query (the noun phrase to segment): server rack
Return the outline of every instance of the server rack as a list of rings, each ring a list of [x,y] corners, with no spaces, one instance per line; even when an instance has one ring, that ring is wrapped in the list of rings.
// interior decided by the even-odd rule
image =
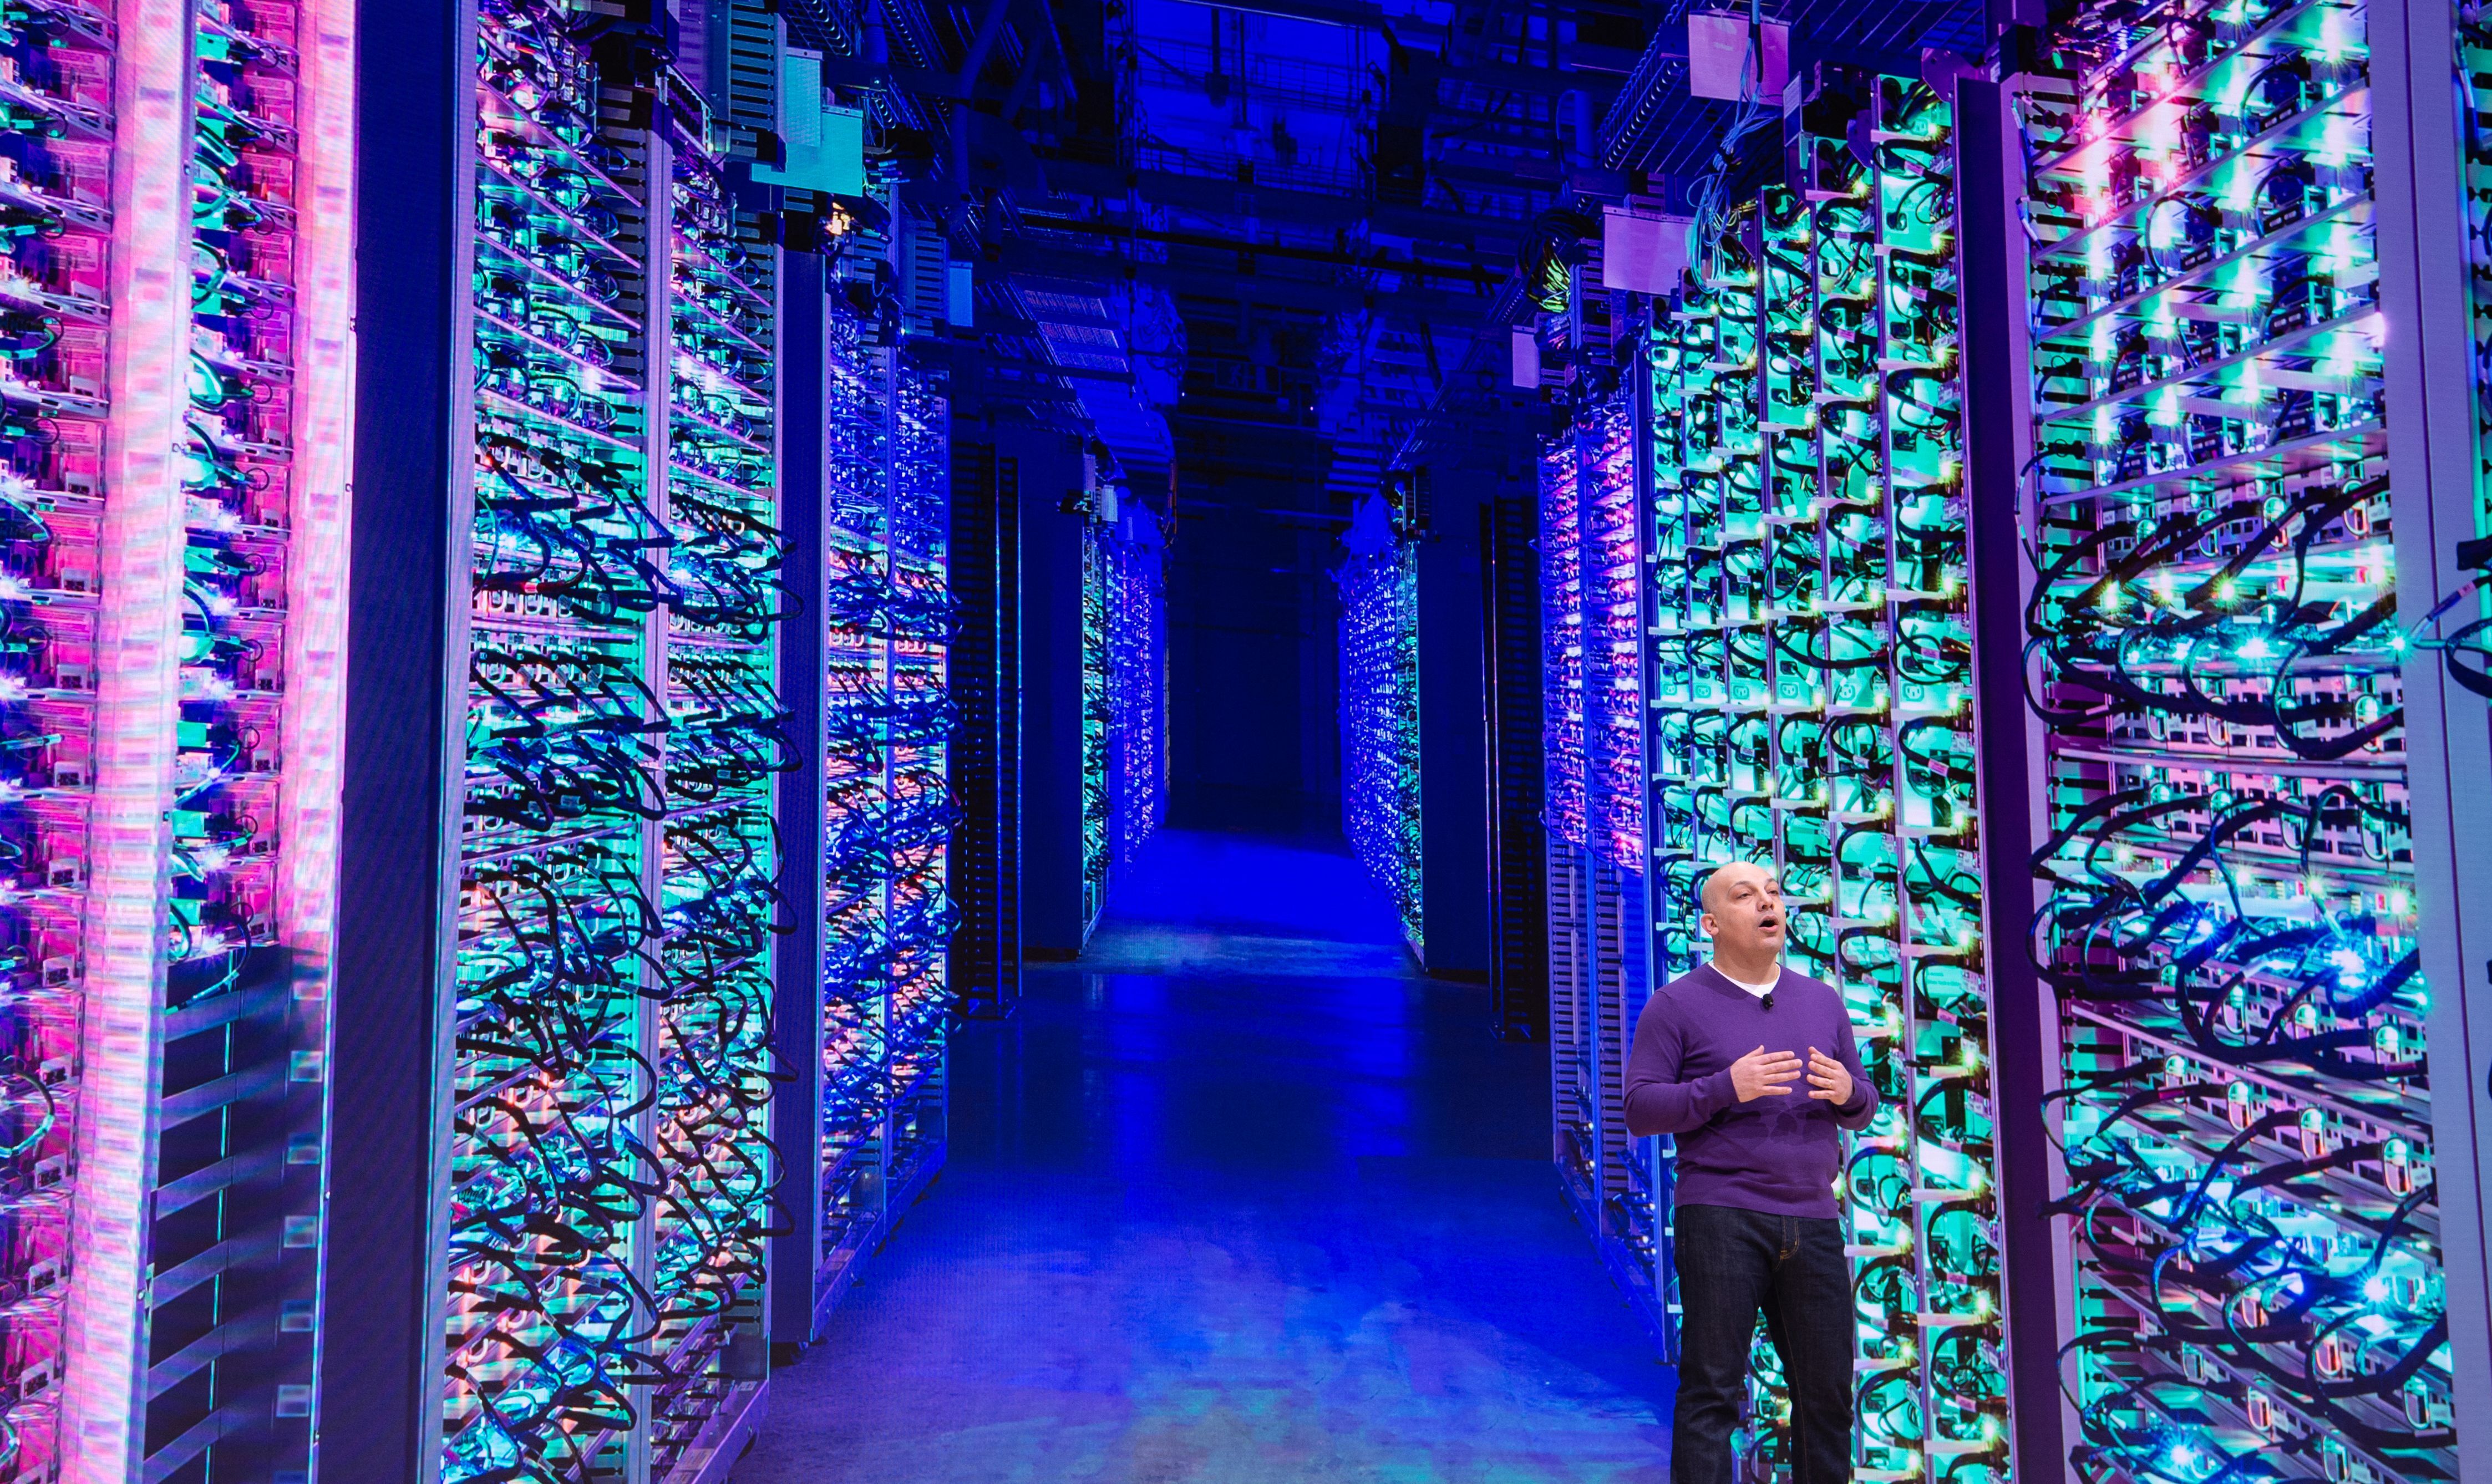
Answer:
[[[1112,573],[1108,551],[1095,529],[1085,523],[1080,550],[1080,724],[1079,734],[1081,912],[1081,938],[1085,945],[1102,918],[1114,856],[1114,816],[1110,735],[1115,719],[1112,699]]]
[[[778,1171],[768,1137],[772,931],[785,870],[770,806],[772,774],[786,766],[773,629],[786,615],[768,576],[779,564],[775,255],[760,221],[733,205],[711,108],[650,31],[610,33],[596,51],[563,7],[483,12],[476,19],[473,278],[475,517],[463,621],[465,740],[460,773],[454,1046],[446,1072],[447,1184],[436,1206],[444,1393],[438,1473],[452,1479],[511,1470],[683,1480],[715,1475],[761,1393],[762,1250]]]
[[[0,1370],[0,1445],[15,1475],[168,1478],[198,1474],[212,1453],[232,1477],[278,1478],[308,1466],[328,1042],[340,744],[339,579],[345,560],[347,220],[354,18],[348,6],[132,4],[45,6],[0,21],[10,72],[7,290],[6,474],[6,802],[0,809],[12,891],[0,917],[9,962],[10,1311]]]
[[[999,455],[994,444],[962,439],[954,449],[951,548],[952,591],[960,613],[953,652],[953,693],[961,717],[951,755],[951,785],[962,818],[954,840],[954,888],[962,915],[953,942],[952,975],[962,1003],[972,1018],[1002,1018],[1018,1003],[1021,977],[1019,775],[1020,769],[1019,537],[1019,460]]]
[[[1472,508],[1440,512],[1428,468],[1391,474],[1383,490],[1361,501],[1343,539],[1347,554],[1333,575],[1341,608],[1336,622],[1337,717],[1343,776],[1342,820],[1345,835],[1368,873],[1392,902],[1405,943],[1418,966],[1433,977],[1483,980],[1492,977],[1489,817],[1481,803],[1486,765],[1484,656],[1472,638],[1481,632],[1479,549],[1471,545]]]
[[[1352,525],[1350,550],[1335,577],[1341,603],[1338,640],[1341,654],[1339,697],[1345,833],[1368,874],[1391,898],[1405,943],[1419,963],[1426,964],[1420,792],[1421,747],[1417,551],[1414,545],[1389,524],[1380,497]]]
[[[1099,895],[1092,882],[1089,764],[1095,756],[1104,772],[1105,755],[1087,744],[1088,716],[1104,701],[1104,677],[1084,676],[1089,633],[1098,625],[1091,608],[1088,469],[1077,440],[1058,434],[1013,430],[999,434],[999,449],[1014,460],[1019,477],[1019,611],[1022,679],[1022,818],[1024,845],[1022,916],[1024,956],[1033,959],[1073,959],[1086,943]],[[1096,810],[1097,838],[1104,841],[1105,801]]]
[[[1546,839],[1542,816],[1543,792],[1538,560],[1531,548],[1537,527],[1536,500],[1500,493],[1480,508],[1487,781],[1491,987],[1496,1024],[1502,1038],[1536,1039],[1549,1035],[1550,1013]]]
[[[1481,550],[1474,543],[1476,511],[1484,492],[1472,477],[1439,479],[1429,466],[1407,471],[1404,503],[1418,540],[1411,554],[1415,579],[1419,833],[1419,885],[1427,946],[1421,965],[1432,977],[1485,984],[1492,975],[1490,826],[1485,801],[1487,688],[1477,636],[1481,633]]]
[[[1700,886],[1729,860],[1763,860],[1780,873],[1791,910],[1791,965],[1842,990],[1884,1103],[1876,1124],[1853,1143],[1843,1185],[1859,1314],[1857,1473],[1873,1479],[2004,1477],[2011,1469],[1987,991],[1967,498],[1958,325],[1953,117],[1947,98],[1924,82],[1822,67],[1808,84],[1787,159],[1789,178],[1699,229],[1700,252],[1678,293],[1653,305],[1618,399],[1578,415],[1574,439],[1544,461],[1544,553],[1571,538],[1583,553],[1555,580],[1580,584],[1580,608],[1546,618],[1582,642],[1550,646],[1552,689],[1579,684],[1585,806],[1559,807],[1560,770],[1551,769],[1552,825],[1584,830],[1593,847],[1568,886],[1583,917],[1553,933],[1553,1031],[1563,1083],[1581,1105],[1560,1146],[1599,1132],[1645,993],[1702,962]],[[1622,1128],[1595,1152],[1619,1275],[1666,1333],[1672,1325],[1669,1143],[1625,1140]],[[1781,1468],[1772,1427],[1788,1413],[1771,1350],[1762,1344],[1739,1450],[1750,1477]],[[1561,948],[1588,930],[1590,966],[1558,980]],[[1620,527],[1604,511],[1622,481],[1636,515]],[[1619,454],[1612,420],[1633,421],[1632,452]]]
[[[2431,1106],[2443,1215],[2440,1280],[2449,1337],[2448,1379],[2454,1418],[2492,1416],[2492,1236],[2484,1197],[2492,1182],[2492,1083],[2478,1073],[2491,1033],[2477,969],[2492,909],[2492,833],[2464,827],[2460,801],[2492,796],[2492,709],[2484,704],[2485,578],[2492,573],[2492,487],[2482,408],[2491,403],[2485,346],[2492,343],[2492,254],[2484,193],[2492,158],[2482,128],[2492,46],[2480,6],[2456,5],[2446,27],[2434,7],[2383,8],[2371,21],[2371,85],[2383,102],[2375,139],[2383,310],[2414,333],[2392,336],[2382,356],[2394,515],[2399,612],[2427,653],[2402,671],[2422,979],[2448,992],[2433,994],[2425,1026],[2442,1064],[2461,1066],[2433,1080]]]
[[[2053,992],[2053,1122],[2065,1158],[2054,1209],[2069,1217],[2057,1265],[2070,1465],[2128,1472],[2184,1458],[2219,1469],[2252,1458],[2348,1481],[2454,1475],[2461,1395],[2485,1395],[2478,1106],[2462,928],[2477,919],[2460,866],[2480,848],[2452,830],[2450,785],[2482,769],[2481,728],[2408,636],[2458,579],[2476,504],[2464,363],[2463,232],[2455,229],[2473,138],[2447,103],[2473,87],[2445,9],[2270,4],[2179,13],[2155,28],[2082,7],[2050,34],[2013,89],[2029,167],[2011,176],[2028,219],[2023,509],[2035,541],[2029,577],[2041,902],[2035,966]]]
[[[1543,727],[1550,1046],[1552,1051],[1553,1149],[1571,1206],[1589,1231],[1596,1232],[1602,1158],[1597,1040],[1591,1013],[1585,810],[1580,485],[1575,439],[1570,434],[1554,439],[1538,460]]]
[[[1118,865],[1131,858],[1166,815],[1166,698],[1165,539],[1156,509],[1128,490],[1101,450],[1083,454],[1077,439],[1047,437],[1016,443],[1022,480],[1020,557],[1024,805],[1024,940],[1030,958],[1077,958],[1101,921]],[[1071,487],[1051,503],[1034,492],[1059,479]]]
[[[953,631],[948,574],[951,519],[948,408],[936,374],[915,367],[883,328],[840,293],[830,303],[826,373],[829,406],[824,803],[824,917],[821,1040],[808,1054],[820,1065],[819,1172],[805,1258],[816,1276],[803,1321],[779,1325],[781,1339],[816,1338],[866,1258],[941,1169],[947,1149],[950,952],[961,913],[952,897],[951,681]],[[869,284],[879,282],[886,259],[866,253],[842,265]]]
[[[1766,859],[1781,873],[1791,909],[1791,963],[1844,993],[1882,1108],[1872,1127],[1853,1142],[1842,1183],[1860,1329],[1858,1471],[1871,1478],[2002,1478],[2012,1472],[1994,1124],[1977,751],[1962,398],[1953,105],[1926,82],[1821,68],[1802,114],[1788,185],[1765,190],[1732,220],[1653,346],[1656,410],[1654,455],[1657,530],[1656,808],[1667,843],[1662,944],[1677,973],[1704,956],[1695,926],[1703,875],[1726,859]],[[1746,1448],[1756,1469],[1775,1463],[1767,1425],[1788,1414],[1764,1353]]]
[[[1556,1152],[1572,1207],[1666,1359],[1676,1355],[1676,1298],[1665,1228],[1654,1216],[1668,1206],[1668,1166],[1653,1141],[1629,1138],[1623,1111],[1623,1069],[1635,1021],[1654,984],[1645,852],[1644,540],[1633,415],[1626,390],[1589,394],[1541,457],[1542,671],[1550,707],[1545,729],[1549,1017],[1557,1123]]]
[[[1129,863],[1165,818],[1167,756],[1165,731],[1167,657],[1164,537],[1154,511],[1138,502],[1121,503],[1117,519],[1100,533],[1107,590],[1106,658],[1107,708],[1112,719],[1109,728],[1108,789],[1112,805],[1112,856],[1117,864]]]

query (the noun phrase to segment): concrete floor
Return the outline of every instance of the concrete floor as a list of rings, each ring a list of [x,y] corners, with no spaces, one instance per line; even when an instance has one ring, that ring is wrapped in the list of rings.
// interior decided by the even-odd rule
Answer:
[[[1020,1016],[956,1048],[952,1163],[862,1277],[821,1342],[775,1378],[764,1432],[732,1475],[736,1484],[1086,1484],[1663,1481],[1671,1381],[1562,1205],[1548,1160],[1545,1049],[1493,1038],[1484,990],[1427,981],[1409,968],[1383,900],[1346,855],[1172,831],[1119,879],[1110,916],[1081,964],[1032,967]]]

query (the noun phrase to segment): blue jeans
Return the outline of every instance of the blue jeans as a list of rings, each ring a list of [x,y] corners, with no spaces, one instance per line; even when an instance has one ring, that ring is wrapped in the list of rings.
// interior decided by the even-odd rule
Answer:
[[[1838,1219],[1784,1216],[1720,1206],[1683,1205],[1676,1207],[1674,1247],[1681,1308],[1679,1376],[1673,1428],[1672,1484],[1733,1484],[1732,1434],[1741,1417],[1753,1333],[1762,1311],[1791,1391],[1792,1425],[1787,1446],[1793,1484],[1848,1484],[1852,1476],[1853,1403],[1853,1295],[1841,1223]]]

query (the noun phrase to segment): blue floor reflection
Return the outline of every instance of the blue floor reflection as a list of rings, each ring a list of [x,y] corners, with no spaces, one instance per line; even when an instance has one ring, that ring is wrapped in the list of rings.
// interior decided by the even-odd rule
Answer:
[[[1223,837],[1168,833],[1121,879],[1112,915],[1081,964],[1033,968],[1020,1017],[959,1047],[952,1165],[860,1281],[821,1344],[777,1377],[764,1436],[733,1474],[737,1484],[953,1481],[1260,1484],[1281,1481],[1658,1481],[1666,1477],[1670,1380],[1560,1204],[1548,1160],[1546,1052],[1491,1037],[1484,991],[1420,979],[1394,941],[1390,909],[1346,856]]]

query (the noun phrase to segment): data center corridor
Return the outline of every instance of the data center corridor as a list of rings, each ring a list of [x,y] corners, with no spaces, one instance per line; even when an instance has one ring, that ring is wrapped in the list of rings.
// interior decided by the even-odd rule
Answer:
[[[1019,1017],[956,1042],[952,1160],[808,1353],[775,1379],[762,1436],[732,1475],[737,1484],[1198,1481],[1224,1484],[1333,1481],[1657,1481],[1666,1478],[1671,1380],[1558,1199],[1547,1151],[1545,1049],[1493,1038],[1482,989],[1424,980],[1409,967],[1384,899],[1347,853],[1168,830],[1119,882],[1106,920],[1079,964],[1033,967]]]

